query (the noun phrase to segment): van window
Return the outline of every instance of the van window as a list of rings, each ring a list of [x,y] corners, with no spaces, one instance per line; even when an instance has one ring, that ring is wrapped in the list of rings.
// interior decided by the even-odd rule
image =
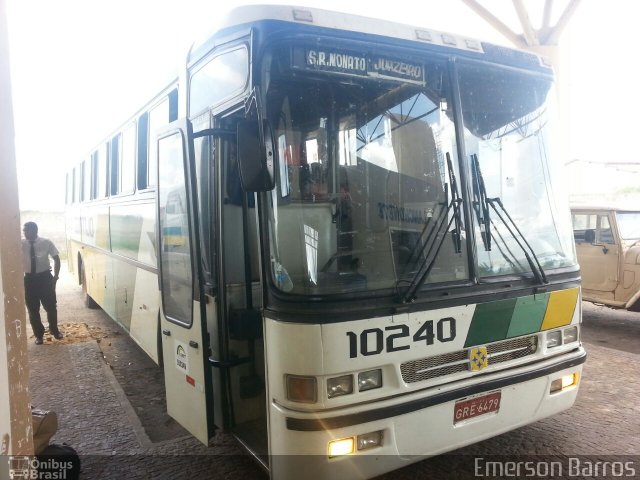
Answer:
[[[627,240],[631,240],[640,239],[640,212],[618,212],[617,215],[618,230],[622,239]]]
[[[595,243],[595,234],[597,227],[597,214],[573,214],[573,224],[574,236],[576,244],[591,243]]]
[[[599,225],[597,232],[596,238],[597,242],[595,243],[615,244],[615,240],[610,224],[609,219],[607,215],[598,215]]]

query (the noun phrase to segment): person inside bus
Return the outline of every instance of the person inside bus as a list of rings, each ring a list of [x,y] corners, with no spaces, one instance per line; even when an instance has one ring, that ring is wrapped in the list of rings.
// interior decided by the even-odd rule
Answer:
[[[56,285],[60,269],[60,263],[59,252],[55,246],[50,240],[38,236],[38,225],[34,222],[26,222],[23,227],[24,238],[22,245],[24,276],[25,299],[30,321],[35,337],[35,343],[39,345],[43,344],[44,328],[40,315],[40,303],[46,311],[50,334],[60,341],[63,337],[57,326]],[[52,276],[49,256],[54,260],[54,272]]]

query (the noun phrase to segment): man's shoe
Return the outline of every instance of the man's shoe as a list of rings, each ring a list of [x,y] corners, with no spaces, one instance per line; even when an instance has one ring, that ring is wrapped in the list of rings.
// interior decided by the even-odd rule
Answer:
[[[42,345],[43,343],[43,338],[41,337],[37,337],[35,340],[35,344],[38,345]]]
[[[59,332],[58,332],[54,334],[53,333],[54,338],[58,340],[62,340],[63,338],[63,334]]]

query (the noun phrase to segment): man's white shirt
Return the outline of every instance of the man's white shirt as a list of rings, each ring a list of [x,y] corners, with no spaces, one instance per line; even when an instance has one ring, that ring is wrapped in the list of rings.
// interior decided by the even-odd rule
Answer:
[[[36,259],[36,273],[40,273],[48,271],[51,269],[49,256],[53,257],[59,255],[59,251],[51,241],[45,238],[37,237],[34,241],[34,247]],[[31,273],[31,255],[30,250],[31,244],[29,240],[23,238],[22,243],[23,263],[24,273]]]

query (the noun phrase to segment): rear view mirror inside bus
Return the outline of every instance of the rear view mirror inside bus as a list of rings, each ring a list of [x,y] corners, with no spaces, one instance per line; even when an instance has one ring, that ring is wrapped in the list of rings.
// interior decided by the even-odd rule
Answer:
[[[258,119],[254,118],[244,119],[239,122],[237,128],[237,146],[240,175],[244,190],[249,192],[271,191],[275,185],[274,169],[275,159],[271,130],[265,121],[262,127]]]

